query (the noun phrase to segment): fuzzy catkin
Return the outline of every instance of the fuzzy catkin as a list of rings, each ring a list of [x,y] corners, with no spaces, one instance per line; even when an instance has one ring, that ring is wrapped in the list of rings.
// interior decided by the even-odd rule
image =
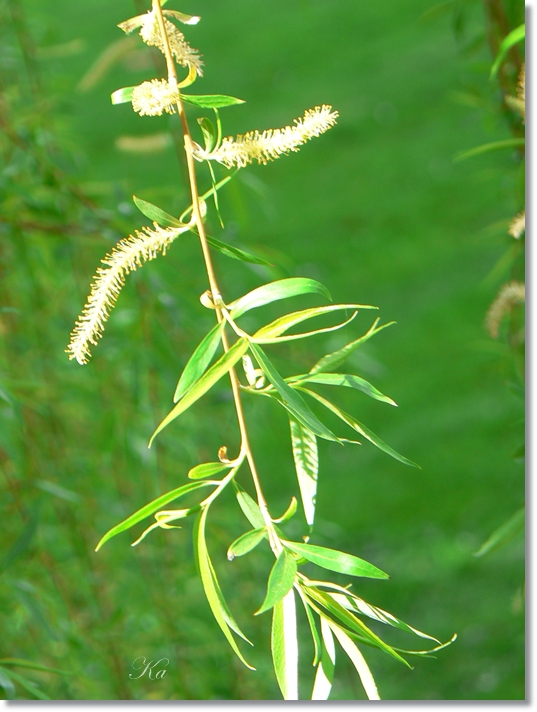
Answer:
[[[153,222],[153,228],[145,227],[119,242],[101,261],[106,267],[98,267],[92,283],[91,291],[83,310],[75,325],[66,351],[71,359],[75,359],[82,365],[88,362],[90,355],[90,344],[95,346],[103,334],[104,326],[124,284],[128,274],[134,271],[144,263],[157,257],[159,253],[164,254],[172,242],[182,233],[188,231],[189,225],[182,228],[162,228]]]
[[[289,126],[279,129],[268,129],[261,133],[257,130],[240,135],[235,138],[229,137],[224,138],[219,146],[211,152],[206,151],[196,144],[194,154],[195,158],[200,161],[207,160],[214,160],[229,168],[234,166],[241,168],[254,161],[264,164],[292,151],[298,151],[300,146],[310,139],[320,135],[337,123],[338,111],[332,111],[332,107],[328,105],[322,105],[306,111],[303,117],[294,120],[294,126]]]

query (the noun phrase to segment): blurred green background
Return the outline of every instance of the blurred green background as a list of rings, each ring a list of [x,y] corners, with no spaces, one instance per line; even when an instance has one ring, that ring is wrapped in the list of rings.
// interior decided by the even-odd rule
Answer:
[[[352,368],[397,401],[396,410],[353,391],[337,401],[423,469],[407,468],[369,445],[343,448],[323,442],[314,543],[340,548],[370,560],[392,576],[388,582],[357,580],[353,587],[364,598],[445,641],[456,631],[458,640],[434,659],[417,660],[412,672],[375,650],[365,651],[384,700],[524,699],[523,537],[481,559],[472,552],[524,502],[523,466],[511,456],[523,439],[523,401],[512,387],[513,369],[506,343],[490,341],[482,320],[515,259],[506,233],[510,218],[522,207],[519,157],[506,150],[455,164],[456,152],[510,136],[508,124],[498,112],[499,91],[488,78],[492,58],[481,3],[422,0],[372,2],[299,0],[211,2],[187,0],[179,9],[203,16],[199,26],[187,29],[188,40],[203,53],[206,71],[196,93],[226,93],[246,99],[248,103],[222,111],[225,134],[285,125],[309,107],[328,102],[341,113],[336,128],[290,157],[244,170],[220,195],[226,231],[211,223],[212,234],[276,261],[277,269],[253,268],[217,256],[217,270],[226,298],[232,299],[263,282],[289,275],[319,278],[337,301],[376,304],[382,321],[397,321],[353,356]],[[102,533],[151,499],[185,482],[189,467],[214,458],[216,448],[238,442],[225,382],[166,430],[149,452],[147,439],[170,406],[173,389],[187,358],[213,320],[197,299],[207,286],[198,247],[192,235],[177,241],[167,254],[130,276],[89,366],[69,362],[64,350],[98,262],[116,241],[147,222],[131,203],[132,193],[178,215],[188,204],[184,172],[172,140],[153,153],[120,150],[126,138],[178,130],[177,117],[139,118],[127,105],[111,106],[111,91],[153,77],[160,59],[137,42],[112,46],[118,60],[96,72],[94,61],[122,36],[115,24],[146,8],[130,1],[2,0],[1,9],[2,153],[0,239],[0,451],[2,507],[0,566],[0,656],[26,659],[70,672],[68,676],[30,671],[24,675],[52,699],[280,699],[268,652],[269,616],[252,617],[263,596],[271,563],[268,551],[228,563],[224,551],[247,526],[230,492],[213,509],[209,532],[211,553],[232,609],[256,646],[249,656],[259,671],[250,673],[232,654],[210,613],[193,562],[190,523],[181,530],[154,532],[136,549],[129,546],[136,533],[117,536],[96,555],[93,550]],[[245,404],[270,509],[282,512],[297,491],[284,413],[256,401]],[[364,333],[374,318],[364,311],[346,331],[270,351],[286,374],[301,372],[323,354]],[[342,653],[331,699],[365,699],[356,674]],[[164,680],[129,679],[135,657],[170,659]],[[307,697],[312,680],[311,645],[301,619],[301,697]],[[509,4],[511,26],[523,21],[523,2]],[[383,632],[394,644],[419,645]],[[16,684],[18,697],[32,696]],[[305,533],[298,521],[293,535]]]

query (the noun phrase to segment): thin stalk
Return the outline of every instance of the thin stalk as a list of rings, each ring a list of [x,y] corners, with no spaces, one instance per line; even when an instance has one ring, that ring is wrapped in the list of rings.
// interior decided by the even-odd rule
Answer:
[[[192,211],[199,237],[218,322],[222,322],[223,316],[221,307],[222,299],[213,265],[200,207],[200,199],[195,168],[195,161],[193,153],[193,144],[183,103],[180,96],[176,104],[182,127],[192,203]],[[240,383],[234,368],[229,371],[231,385],[241,438],[241,449],[245,452],[252,476],[259,506],[268,531],[272,549],[277,556],[281,552],[282,546],[274,530],[274,526],[263,494],[252,451],[250,446],[240,393]],[[177,74],[165,26],[160,0],[153,0],[153,9],[157,18],[163,42],[169,81],[178,84]],[[225,331],[222,331],[222,342],[224,351],[228,352],[229,344]]]

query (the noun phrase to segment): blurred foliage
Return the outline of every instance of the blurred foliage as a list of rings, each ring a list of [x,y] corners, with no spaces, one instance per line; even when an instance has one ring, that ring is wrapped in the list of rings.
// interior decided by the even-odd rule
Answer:
[[[209,66],[204,87],[249,99],[249,104],[229,110],[229,134],[261,125],[283,125],[304,106],[327,100],[341,112],[338,127],[311,151],[241,177],[221,200],[227,240],[271,258],[290,253],[280,273],[267,274],[264,267],[226,266],[225,291],[237,295],[257,285],[260,277],[290,274],[320,278],[339,299],[377,304],[384,319],[399,322],[359,355],[356,364],[401,405],[392,413],[352,392],[348,397],[376,432],[424,468],[413,472],[365,444],[360,453],[323,444],[316,531],[320,543],[363,554],[392,575],[389,582],[362,581],[363,595],[444,640],[456,629],[459,640],[436,660],[420,660],[412,673],[372,652],[370,660],[383,699],[522,699],[524,695],[524,624],[522,609],[523,548],[520,539],[480,560],[472,555],[491,531],[520,507],[525,489],[519,465],[510,458],[523,433],[523,403],[502,384],[512,376],[509,345],[491,341],[482,327],[485,312],[513,263],[504,257],[509,221],[520,208],[521,173],[519,155],[506,150],[456,164],[451,159],[460,150],[511,137],[509,125],[498,110],[503,94],[488,78],[492,61],[482,4],[456,2],[442,15],[429,0],[375,3],[275,0],[270,6],[239,0],[230,9],[204,0],[180,8],[203,16],[195,39]],[[133,13],[132,2],[4,0],[0,3],[1,172],[0,177],[0,455],[3,523],[0,562],[1,657],[31,661],[71,674],[16,669],[51,699],[279,699],[276,683],[261,645],[251,657],[259,672],[251,673],[233,660],[208,608],[194,568],[189,532],[157,532],[145,545],[130,550],[126,533],[96,555],[92,549],[106,529],[152,498],[183,483],[188,469],[237,437],[226,400],[215,392],[148,452],[147,439],[166,411],[185,356],[212,324],[194,297],[205,289],[196,243],[186,241],[129,278],[93,362],[82,369],[63,352],[96,265],[111,245],[141,224],[129,196],[133,193],[177,213],[185,206],[186,194],[172,187],[181,171],[173,144],[151,133],[176,135],[175,117],[144,121],[124,107],[111,107],[108,96],[131,71],[133,84],[153,75],[154,54],[123,47],[109,50],[121,37],[113,25]],[[250,611],[262,601],[271,558],[225,562],[226,547],[241,532],[221,508],[213,513],[212,554],[224,589]],[[292,461],[273,446],[286,430],[285,418],[254,402],[254,444],[273,464],[262,476],[273,508],[284,510],[293,491]],[[171,660],[164,680],[129,679],[137,656]],[[363,698],[350,666],[339,670],[332,699]],[[267,640],[268,621],[243,615],[238,620],[254,643]],[[522,2],[504,3],[511,28],[521,20]],[[342,344],[336,336],[318,343],[319,355]],[[81,83],[100,56],[102,69],[94,82]],[[132,137],[154,153],[125,152]],[[227,588],[228,567],[240,569],[239,583]],[[307,354],[298,342],[290,357],[300,364]],[[18,698],[30,694],[15,681]],[[310,657],[307,637],[300,649]]]

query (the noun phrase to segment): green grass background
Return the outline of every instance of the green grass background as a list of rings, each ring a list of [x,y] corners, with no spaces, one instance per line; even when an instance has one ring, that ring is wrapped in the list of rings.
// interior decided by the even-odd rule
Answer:
[[[378,305],[382,321],[397,321],[352,358],[351,366],[400,404],[396,410],[355,392],[336,395],[337,401],[423,469],[407,468],[366,443],[357,449],[322,443],[315,542],[363,556],[391,574],[388,582],[355,580],[354,589],[368,600],[445,641],[456,631],[458,640],[434,659],[417,659],[411,672],[376,650],[366,651],[382,697],[391,700],[522,699],[524,695],[523,543],[521,539],[481,560],[472,556],[489,534],[522,505],[524,472],[511,456],[521,440],[522,404],[505,385],[511,375],[503,346],[492,343],[483,328],[484,315],[507,272],[490,273],[507,248],[506,225],[516,211],[517,165],[508,151],[454,164],[457,151],[509,136],[506,125],[491,110],[498,98],[487,77],[491,59],[485,42],[465,54],[455,39],[449,13],[424,22],[430,0],[370,2],[303,0],[188,2],[180,10],[202,15],[202,23],[187,30],[189,41],[203,53],[206,69],[197,93],[228,93],[248,102],[222,112],[225,134],[285,125],[309,107],[330,102],[341,114],[336,127],[295,154],[264,167],[251,167],[221,193],[226,240],[275,259],[282,268],[254,270],[219,256],[215,259],[225,298],[233,299],[264,281],[288,275],[314,277],[327,285],[335,300]],[[145,222],[129,200],[133,193],[177,214],[188,204],[187,190],[175,151],[139,156],[116,150],[116,137],[176,129],[174,118],[139,118],[126,106],[112,107],[109,92],[154,76],[154,70],[119,61],[90,93],[77,92],[77,84],[101,51],[121,36],[115,25],[137,11],[130,2],[29,0],[24,4],[30,30],[40,48],[81,40],[80,52],[40,60],[44,83],[53,99],[53,127],[75,157],[71,169],[114,226],[88,237],[37,232],[2,233],[2,340],[1,382],[7,397],[0,405],[2,464],[2,546],[5,553],[36,519],[35,533],[0,575],[1,654],[61,668],[70,676],[27,673],[52,699],[280,699],[268,654],[269,616],[251,617],[262,599],[271,562],[268,551],[227,563],[225,547],[248,526],[229,492],[213,509],[209,530],[211,553],[231,606],[255,646],[249,655],[259,671],[248,672],[234,657],[210,613],[192,558],[191,527],[153,534],[134,550],[124,533],[95,554],[92,549],[106,530],[154,497],[184,483],[189,467],[212,458],[220,445],[237,446],[237,435],[225,382],[161,435],[150,452],[145,445],[155,426],[168,411],[175,383],[189,354],[213,321],[197,298],[208,287],[194,237],[180,239],[168,253],[130,277],[89,366],[68,362],[64,349],[98,261],[117,239]],[[270,510],[283,512],[296,488],[284,413],[256,401],[245,404]],[[346,331],[270,351],[285,374],[301,372],[323,354],[364,333],[374,318],[365,310]],[[332,699],[364,699],[357,677],[341,651]],[[170,658],[165,680],[128,679],[135,657]],[[311,647],[301,618],[301,696],[307,697],[312,680]],[[467,16],[469,40],[484,30],[481,7],[476,3]],[[395,644],[420,648],[420,642],[382,633]],[[485,97],[472,107],[459,99],[463,95]],[[303,533],[300,521],[289,530],[297,537]],[[62,221],[61,200],[52,207]],[[281,313],[267,308],[258,318]],[[297,306],[318,303],[306,296]],[[212,234],[222,235],[211,218]]]

